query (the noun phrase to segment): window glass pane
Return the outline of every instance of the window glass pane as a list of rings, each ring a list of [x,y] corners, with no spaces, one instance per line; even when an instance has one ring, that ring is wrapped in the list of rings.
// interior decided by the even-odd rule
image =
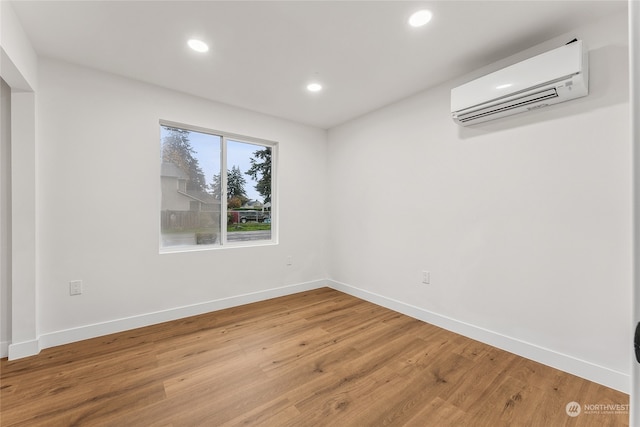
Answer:
[[[203,245],[221,245],[220,223],[221,205],[219,185],[220,175],[220,153],[222,140],[220,136],[166,126],[161,126],[161,190],[162,194],[161,209],[161,247],[168,247]]]
[[[228,139],[227,144],[227,208],[227,240],[231,242],[244,241],[271,240],[271,147],[246,143]]]

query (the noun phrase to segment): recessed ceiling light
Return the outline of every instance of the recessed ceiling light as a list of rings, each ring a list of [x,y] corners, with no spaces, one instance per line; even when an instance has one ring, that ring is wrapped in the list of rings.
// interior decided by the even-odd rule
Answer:
[[[208,45],[204,42],[200,40],[196,39],[191,39],[187,42],[189,47],[195,51],[203,53],[208,51],[209,49]]]
[[[413,27],[420,27],[426,25],[432,18],[432,11],[426,10],[421,10],[416,12],[411,15],[408,21],[409,25]]]
[[[496,89],[503,89],[508,88],[514,85],[511,83],[505,83],[507,84],[503,84],[496,86]]]
[[[311,83],[307,85],[307,90],[311,92],[318,92],[322,90],[322,85],[318,83]]]

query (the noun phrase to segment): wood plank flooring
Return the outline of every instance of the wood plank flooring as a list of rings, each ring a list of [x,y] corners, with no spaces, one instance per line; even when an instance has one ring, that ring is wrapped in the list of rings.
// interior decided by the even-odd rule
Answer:
[[[565,426],[628,426],[628,413],[614,414],[583,413],[570,418],[565,411],[567,403],[628,405],[627,395],[466,338],[328,288],[316,290],[44,350],[37,356],[15,361],[0,360],[0,425],[5,426],[224,426],[252,425],[267,426]]]

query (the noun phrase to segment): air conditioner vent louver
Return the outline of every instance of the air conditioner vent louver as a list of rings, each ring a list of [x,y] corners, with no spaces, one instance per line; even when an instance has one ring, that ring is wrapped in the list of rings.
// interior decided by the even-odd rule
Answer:
[[[588,70],[587,53],[582,41],[578,41],[547,52],[476,79],[451,90],[451,111],[454,121],[463,126],[479,123],[518,113],[537,109],[587,95],[588,91]]]
[[[480,109],[469,112],[458,114],[456,119],[462,122],[467,122],[471,120],[476,120],[483,117],[506,111],[523,106],[537,103],[539,101],[558,97],[557,89],[553,88],[551,89],[543,90],[527,96],[520,97],[505,103],[490,107]]]

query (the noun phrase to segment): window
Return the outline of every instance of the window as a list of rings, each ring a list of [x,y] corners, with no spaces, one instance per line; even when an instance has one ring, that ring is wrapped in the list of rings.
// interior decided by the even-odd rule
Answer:
[[[164,252],[232,246],[270,243],[274,242],[274,222],[272,173],[275,162],[275,143],[220,132],[201,129],[161,121],[161,178],[160,247]]]

